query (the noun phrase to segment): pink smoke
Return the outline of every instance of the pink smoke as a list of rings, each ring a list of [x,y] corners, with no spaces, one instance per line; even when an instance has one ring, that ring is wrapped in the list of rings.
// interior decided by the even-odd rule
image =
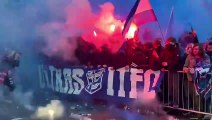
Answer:
[[[114,14],[115,7],[112,3],[108,2],[100,5],[101,10],[98,14],[93,13],[92,8],[88,0],[72,0],[69,4],[64,7],[65,8],[59,7],[64,10],[59,10],[65,12],[60,15],[64,15],[65,21],[61,22],[55,21],[42,25],[39,30],[40,34],[46,39],[47,47],[41,50],[47,55],[50,56],[59,56],[66,60],[73,61],[77,61],[74,52],[77,46],[77,37],[81,36],[85,40],[96,45],[97,49],[106,44],[112,52],[116,52],[121,46],[124,40],[121,33],[123,28],[124,23],[116,18]],[[52,8],[57,7],[52,2],[48,2],[49,10],[55,12]]]
[[[88,31],[84,34],[82,35],[85,40],[96,45],[97,49],[98,48],[105,44],[109,47],[112,52],[116,52],[121,46],[123,42],[123,39],[121,33],[123,25],[123,23],[115,18],[114,11],[115,8],[113,4],[108,2],[101,5],[100,4],[101,12],[95,16],[97,16],[97,18],[94,24],[93,23],[93,28]],[[94,33],[96,34],[93,34]]]

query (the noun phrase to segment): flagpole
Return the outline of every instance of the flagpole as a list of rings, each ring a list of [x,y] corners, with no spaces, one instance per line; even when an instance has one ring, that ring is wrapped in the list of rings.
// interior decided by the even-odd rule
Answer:
[[[173,5],[171,11],[169,21],[165,34],[165,39],[167,37],[168,31],[172,17],[173,12],[174,8],[174,7]]]
[[[157,23],[158,23],[161,34],[162,38],[162,44],[165,45],[165,39],[163,34],[162,29],[157,19]]]

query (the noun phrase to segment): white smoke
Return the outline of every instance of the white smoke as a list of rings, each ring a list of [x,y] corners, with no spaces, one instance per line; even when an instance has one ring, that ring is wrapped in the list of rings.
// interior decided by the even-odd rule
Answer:
[[[32,91],[24,92],[23,92],[19,89],[16,90],[12,93],[11,93],[13,97],[13,99],[21,105],[24,106],[25,109],[32,111],[35,109],[33,105],[32,104],[33,96],[33,92]]]
[[[1,85],[0,88],[0,98],[1,102],[5,103],[3,102],[14,104],[14,106],[23,107],[29,111],[34,111],[35,109],[35,108],[32,104],[33,96],[33,92],[31,91],[25,92],[21,91],[20,86],[12,92],[9,91],[8,87]]]
[[[144,91],[140,91],[138,94],[138,98],[134,104],[133,106],[141,112],[145,116],[150,120],[155,120],[153,119],[162,120],[175,120],[176,118],[169,115],[163,110],[163,106],[162,105],[159,101],[155,92],[155,91],[146,92]]]
[[[43,107],[38,107],[38,108],[34,116],[35,118],[36,120],[36,118],[39,119],[48,119],[52,120],[62,117],[64,113],[64,107],[60,101],[58,100],[52,100],[50,103]]]

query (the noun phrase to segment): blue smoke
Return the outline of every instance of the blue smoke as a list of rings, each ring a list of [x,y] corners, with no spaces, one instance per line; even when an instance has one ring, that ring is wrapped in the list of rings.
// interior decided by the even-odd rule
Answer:
[[[210,11],[212,10],[212,0],[161,0],[150,0],[150,1],[159,21],[160,24],[164,33],[168,25],[168,24],[170,13],[172,6],[174,6],[174,22],[175,20],[174,28],[175,36],[178,37],[184,32],[187,31],[191,31],[191,26],[194,28],[197,33],[198,37],[200,40],[200,42],[205,42],[208,38],[212,37],[212,30],[211,32],[212,24],[212,15]],[[116,11],[116,15],[120,16],[123,19],[125,19],[136,0],[108,0],[113,3],[115,3],[114,4],[116,8],[115,13]],[[98,5],[107,0],[90,0],[90,3],[91,1],[93,7],[95,7],[98,12]]]

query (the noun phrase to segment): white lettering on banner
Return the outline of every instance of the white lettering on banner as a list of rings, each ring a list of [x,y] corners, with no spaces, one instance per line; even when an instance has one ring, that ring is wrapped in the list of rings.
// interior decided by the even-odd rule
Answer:
[[[90,94],[92,94],[98,92],[102,87],[102,81],[105,69],[103,68],[98,69],[89,71],[86,73],[87,81],[81,78],[85,75],[85,74],[83,69],[78,68],[74,69],[68,69],[66,68],[62,69],[58,69],[52,66],[46,67],[42,65],[38,67],[39,80],[41,89],[46,87],[61,93],[74,94],[78,95],[84,90]],[[154,78],[153,87],[155,87],[160,76],[160,71],[156,71],[148,70],[145,72],[141,69],[130,68],[130,83],[129,86],[131,87],[129,93],[129,98],[138,98],[138,93],[137,86],[138,82],[144,82],[144,91],[148,92],[151,87],[150,84],[151,75],[152,75],[156,76]],[[117,91],[113,91],[115,90],[113,89],[118,87],[118,85],[114,86],[114,73],[115,71],[108,68],[107,88],[107,92],[106,94],[110,96],[114,96],[114,92],[119,92],[118,93],[118,97],[126,97],[125,82],[125,75],[128,71],[125,70],[125,68],[118,69],[117,72],[119,72],[119,90]],[[141,75],[138,74],[140,73]],[[50,80],[49,78],[50,75]]]
[[[50,73],[51,83],[50,81],[51,85],[50,83],[49,88],[52,88],[50,89],[54,90],[54,84],[53,83],[54,79],[53,81],[54,77],[54,73],[55,69],[53,66],[49,66]],[[47,74],[48,76],[48,73]]]
[[[47,87],[53,90],[52,85],[53,87],[53,83],[50,81],[49,77],[48,72],[47,70],[44,70],[44,74],[47,85]]]
[[[155,75],[153,82],[154,80],[153,85],[154,88],[158,80],[160,75],[160,71],[154,71],[150,69],[146,71],[144,75],[144,79],[145,77],[144,82],[144,92],[149,92],[150,88],[150,83],[151,75],[155,74],[153,75]]]
[[[125,72],[127,72],[125,69],[125,68],[121,68],[116,71],[119,71],[120,74],[119,79],[120,80],[119,91],[118,91],[118,95],[119,97],[125,97],[125,90],[124,90],[124,77],[125,77]],[[128,72],[130,72],[128,71]]]
[[[64,69],[63,72],[65,82],[65,86],[64,91],[68,91],[65,93],[69,94],[73,94],[74,89],[73,86],[72,82],[73,84],[71,74],[71,69]],[[68,86],[69,84],[69,88]]]
[[[39,65],[41,66],[38,66],[38,70],[39,78],[40,87],[43,88],[45,88],[45,82],[43,76],[44,78],[42,71],[43,73],[43,65]]]
[[[55,87],[55,91],[59,92],[64,93],[64,90],[62,84],[63,80],[62,82],[62,73],[61,69],[55,69],[56,75],[56,80]]]
[[[154,80],[152,87],[156,87],[157,84],[160,76],[161,72],[160,70],[156,71],[152,71],[152,74],[156,75],[155,76],[153,82]]]
[[[47,88],[51,88],[51,83],[49,81],[48,70],[45,70],[43,65],[40,65],[38,70],[40,71],[38,72],[40,77],[39,76],[40,81],[39,79],[40,82],[41,83],[39,84],[43,86],[40,86],[41,88],[47,86]],[[46,85],[42,85],[44,84],[46,84]]]
[[[144,70],[140,69],[131,68],[131,72],[130,70],[131,74],[130,78],[131,82],[131,90],[129,96],[131,98],[137,98],[137,83],[138,81],[143,82],[143,76],[137,74],[139,73],[143,73],[143,71]]]
[[[108,82],[107,87],[108,85],[107,90],[107,95],[114,96],[113,84],[114,74],[114,70],[111,70],[110,66],[108,69],[109,72],[108,77]]]
[[[73,94],[80,94],[82,90],[82,88],[83,90],[85,86],[83,80],[79,77],[82,77],[84,75],[84,71],[81,69],[73,69],[73,71],[72,78],[76,81],[78,82],[73,82],[75,91],[74,90]]]

